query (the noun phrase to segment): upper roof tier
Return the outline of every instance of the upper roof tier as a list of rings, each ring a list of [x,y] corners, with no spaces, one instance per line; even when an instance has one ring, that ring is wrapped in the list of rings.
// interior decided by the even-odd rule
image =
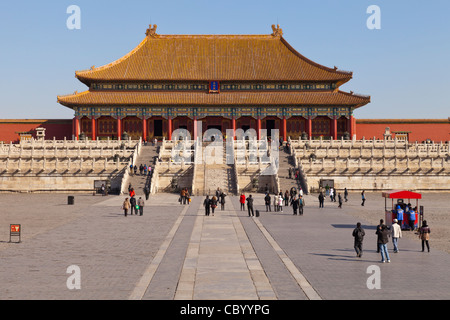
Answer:
[[[156,26],[147,30],[147,36],[138,46],[125,56],[104,66],[76,72],[76,77],[85,84],[89,85],[93,82],[104,81],[181,81],[189,80],[208,81],[214,80],[223,81],[325,81],[335,82],[338,86],[352,79],[352,72],[341,71],[336,68],[329,68],[316,63],[308,59],[293,49],[283,37],[280,28],[272,26],[274,32],[270,35],[156,35]]]

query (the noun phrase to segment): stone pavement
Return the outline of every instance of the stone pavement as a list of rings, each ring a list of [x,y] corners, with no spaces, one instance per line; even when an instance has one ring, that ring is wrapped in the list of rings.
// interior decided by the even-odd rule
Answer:
[[[1,212],[0,217],[0,300],[33,300],[37,299],[88,300],[252,300],[365,299],[369,300],[392,299],[450,299],[449,254],[433,249],[430,253],[420,253],[420,241],[400,238],[400,252],[394,254],[389,242],[391,263],[382,264],[376,250],[375,226],[361,221],[366,231],[363,258],[356,258],[351,233],[357,221],[347,210],[365,210],[347,204],[340,210],[326,201],[324,209],[319,209],[314,195],[306,197],[307,205],[303,216],[293,216],[291,208],[285,207],[283,212],[266,213],[262,195],[255,195],[255,209],[260,210],[260,217],[248,217],[247,211],[239,211],[238,197],[228,196],[225,211],[217,208],[214,216],[204,217],[203,197],[194,197],[191,205],[180,205],[175,194],[152,195],[146,203],[143,216],[129,215],[125,218],[120,206],[125,196],[109,196],[75,195],[75,205],[67,205],[67,194],[1,194],[0,199]],[[22,243],[9,243],[9,223],[22,223]],[[75,274],[68,273],[68,268],[74,265],[79,266],[81,289],[68,289]],[[367,283],[374,269],[379,270],[380,289],[369,289]]]

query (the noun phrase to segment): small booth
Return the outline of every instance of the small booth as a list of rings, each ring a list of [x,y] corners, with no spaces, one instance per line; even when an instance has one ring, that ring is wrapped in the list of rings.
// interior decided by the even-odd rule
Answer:
[[[410,221],[409,207],[415,211],[414,229],[416,229],[420,223],[420,220],[423,219],[423,210],[422,206],[419,213],[419,200],[423,196],[419,193],[403,190],[390,190],[392,191],[383,192],[381,196],[385,198],[385,221],[386,225],[391,226],[393,222],[393,220],[397,218],[397,207],[399,206],[403,211],[403,220],[401,226],[402,230],[410,230],[409,219]],[[388,211],[387,204],[387,199],[392,199],[391,209]],[[416,200],[416,206],[411,205],[411,199]],[[394,199],[396,199],[396,203],[394,205]],[[407,202],[404,201],[407,199]]]

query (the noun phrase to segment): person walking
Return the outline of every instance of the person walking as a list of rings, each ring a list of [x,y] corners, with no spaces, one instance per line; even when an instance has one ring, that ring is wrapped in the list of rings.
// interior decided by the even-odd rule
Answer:
[[[348,191],[346,187],[344,190],[344,199],[346,203],[348,200]]]
[[[210,200],[208,195],[207,195],[204,201],[203,205],[205,208],[205,216],[209,216],[210,215],[211,199]]]
[[[249,195],[249,196],[246,201],[247,201],[247,205],[248,213],[249,216],[254,216],[253,201],[252,195]]]
[[[426,244],[428,251],[429,252],[430,252],[430,248],[429,243],[430,235],[431,231],[428,225],[426,220],[424,220],[419,230],[419,237],[422,241],[422,252],[424,252],[424,245]]]
[[[354,238],[354,248],[356,252],[356,256],[358,257],[362,257],[363,249],[363,240],[365,235],[365,231],[364,230],[361,226],[361,224],[362,223],[358,222],[355,229],[354,229],[352,234]]]
[[[240,196],[240,209],[241,211],[245,211],[245,206],[246,198],[244,193],[243,192]]]
[[[130,209],[130,201],[129,203],[128,198],[126,198],[123,203],[122,206],[123,211],[124,209],[124,216],[127,217],[128,210]]]
[[[334,189],[332,186],[329,191],[330,201],[333,201],[334,199]]]
[[[293,215],[297,215],[297,212],[300,206],[300,201],[298,197],[296,196],[298,195],[294,195],[291,201],[291,204],[293,208]]]
[[[402,230],[399,224],[397,219],[394,219],[392,226],[392,240],[394,249],[394,253],[396,253],[399,251],[398,246],[398,239],[402,237]]]
[[[376,229],[376,233],[378,236],[378,231],[381,231],[381,229],[384,224],[384,220],[382,219],[380,219],[380,221],[379,225],[377,225]],[[377,246],[376,244],[377,249],[377,253],[379,253],[380,252],[378,242],[378,238],[377,241]]]
[[[389,264],[390,260],[390,259],[387,247],[387,243],[389,242],[388,237],[389,239],[389,230],[388,230],[386,225],[383,224],[380,229],[376,231],[377,237],[377,243],[378,241],[379,250],[381,253],[381,258],[382,258],[381,262],[384,263],[387,261]]]
[[[280,211],[283,212],[283,196],[281,191],[278,196],[278,206]]]
[[[288,206],[289,204],[289,199],[290,195],[287,189],[284,194],[284,200],[285,206]]]
[[[220,199],[221,209],[222,211],[225,210],[225,199],[226,195],[223,191],[220,195]]]
[[[415,229],[415,225],[416,215],[417,207],[413,207],[415,208],[411,208],[409,212],[409,226],[411,231],[414,231]]]
[[[131,205],[130,215],[133,215],[133,210],[137,216],[136,203],[136,199],[134,195],[130,198],[130,207]]]
[[[144,201],[140,196],[137,202],[137,204],[139,208],[139,215],[142,216],[143,214],[144,205],[145,203]]]
[[[218,200],[217,200],[216,196],[213,196],[211,200],[211,204],[212,214],[214,217],[214,212],[216,207],[217,207]]]
[[[402,229],[402,225],[404,213],[404,211],[399,204],[398,206],[397,204],[397,218],[398,224],[400,227],[400,229]]]
[[[279,211],[278,202],[278,196],[279,195],[275,194],[274,193],[273,200],[274,211],[277,212]]]
[[[301,194],[299,197],[299,215],[303,215],[304,207],[306,205],[305,200],[302,196]]]
[[[324,197],[323,192],[320,192],[319,197],[318,195],[319,203],[319,208],[323,208],[324,206]]]
[[[366,198],[365,197],[365,190],[363,190],[361,194],[362,201],[361,206],[364,206]]]
[[[340,193],[338,193],[338,204],[339,202],[338,208],[342,208],[342,204],[343,204],[342,198]]]
[[[264,201],[265,199],[266,211],[267,212],[271,211],[271,199],[269,194],[268,192],[265,196]]]

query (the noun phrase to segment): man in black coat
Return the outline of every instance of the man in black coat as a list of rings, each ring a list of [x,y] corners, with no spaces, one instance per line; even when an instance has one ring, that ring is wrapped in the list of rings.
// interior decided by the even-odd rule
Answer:
[[[291,201],[291,204],[293,208],[293,215],[297,215],[297,211],[298,211],[300,205],[300,201],[298,197],[296,196],[298,195],[294,195]]]
[[[266,212],[271,211],[271,198],[269,193],[266,193],[265,198],[264,197],[266,208]]]
[[[365,235],[365,232],[361,226],[361,224],[362,223],[358,222],[355,229],[354,229],[352,234],[354,238],[354,247],[358,258],[362,256],[363,249],[362,248],[363,243],[363,239]]]
[[[205,199],[203,204],[205,208],[205,215],[208,216],[210,215],[211,199],[210,200],[208,194]]]
[[[249,195],[248,199],[247,197],[247,201],[248,215],[250,216],[254,216],[253,201],[252,195]]]
[[[130,211],[130,215],[133,215],[133,210],[137,216],[138,213],[136,209],[136,199],[133,194],[133,196],[130,199],[130,203],[131,207]]]
[[[324,196],[322,192],[321,191],[318,197],[319,201],[319,208],[323,208],[324,206]]]

